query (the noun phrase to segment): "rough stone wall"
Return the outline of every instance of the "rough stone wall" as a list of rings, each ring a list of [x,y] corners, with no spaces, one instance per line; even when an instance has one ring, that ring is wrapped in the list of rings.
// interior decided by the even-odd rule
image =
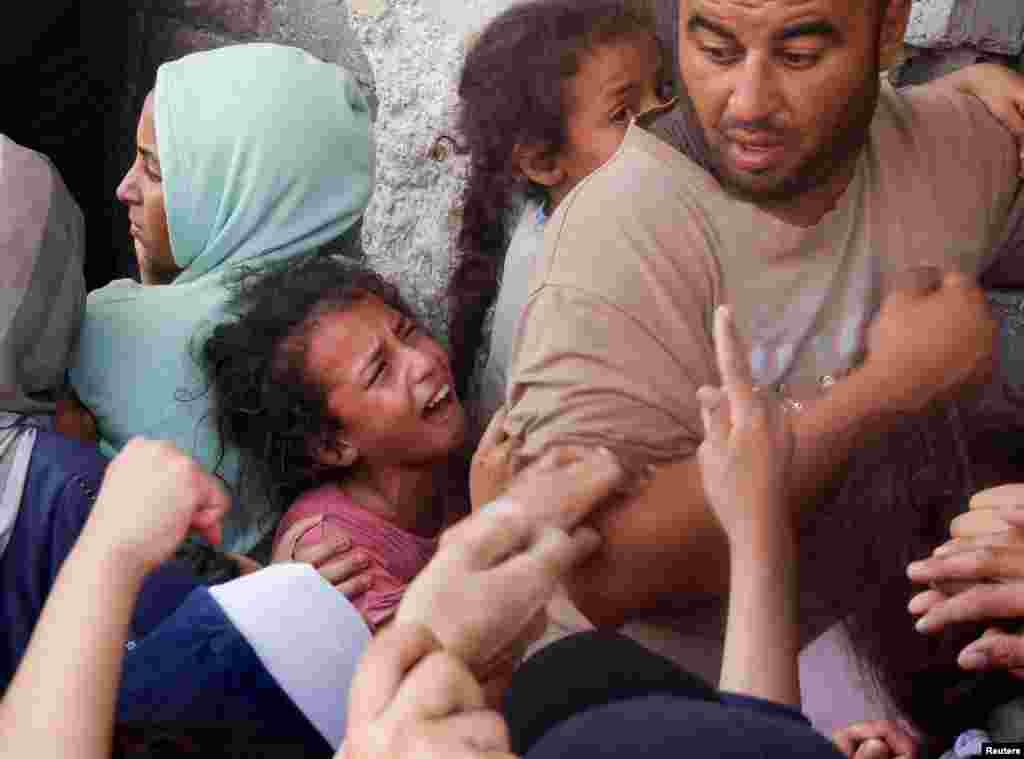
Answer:
[[[380,105],[376,125],[377,153],[377,186],[363,225],[363,243],[369,263],[398,284],[438,335],[444,333],[446,311],[442,292],[450,269],[458,220],[458,203],[465,179],[465,160],[443,152],[440,161],[432,149],[438,136],[452,133],[456,104],[455,91],[468,37],[490,18],[512,3],[508,0],[351,0],[352,25],[372,66]]]
[[[1019,0],[915,0],[906,38],[908,56],[893,78],[899,84],[917,84],[951,72],[963,66],[982,61],[995,61],[1012,65],[1019,62],[1024,42],[1024,4]]]
[[[968,46],[980,51],[1014,57],[1020,55],[1024,42],[1024,5],[1018,0],[915,0],[912,9],[912,15],[906,38],[907,43],[919,47],[945,49]]]
[[[377,148],[377,179],[374,195],[364,218],[363,244],[369,264],[399,285],[410,302],[436,331],[443,326],[445,313],[440,296],[448,267],[453,226],[449,223],[450,213],[462,183],[462,170],[456,160],[438,161],[431,158],[431,148],[437,137],[450,131],[454,102],[449,96],[462,53],[461,39],[422,0],[352,0],[352,25],[373,68],[379,107],[375,128]]]

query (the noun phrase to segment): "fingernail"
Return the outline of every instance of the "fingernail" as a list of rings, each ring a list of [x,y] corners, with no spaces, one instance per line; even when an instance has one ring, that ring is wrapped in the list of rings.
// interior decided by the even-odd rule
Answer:
[[[915,579],[926,574],[927,567],[925,561],[915,561],[907,565],[906,573],[911,579]]]
[[[961,653],[958,659],[958,663],[962,669],[971,670],[976,670],[985,669],[988,664],[988,656],[983,650],[966,650]]]
[[[919,632],[925,633],[930,631],[934,625],[934,619],[927,614],[916,621],[915,625],[915,629]]]
[[[605,446],[600,446],[596,449],[600,454],[606,456],[610,458],[614,458],[614,453],[610,449]]]
[[[953,548],[948,542],[944,544],[940,545],[933,550],[933,556],[943,556],[948,554],[952,552]]]
[[[926,605],[922,600],[922,594],[919,594],[912,597],[907,606],[909,612],[916,615],[925,609]]]

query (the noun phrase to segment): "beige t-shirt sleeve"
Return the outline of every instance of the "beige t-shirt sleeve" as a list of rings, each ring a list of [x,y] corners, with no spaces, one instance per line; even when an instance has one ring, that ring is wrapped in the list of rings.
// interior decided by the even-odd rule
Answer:
[[[695,392],[701,384],[718,384],[709,326],[719,287],[713,233],[686,183],[692,172],[667,167],[664,162],[685,160],[668,146],[634,127],[619,153],[566,198],[546,227],[544,256],[531,283],[531,295],[518,328],[511,369],[506,432],[524,436],[523,456],[534,457],[552,445],[572,443],[609,446],[633,466],[691,455],[703,436]]]
[[[886,154],[880,157],[888,173],[883,190],[914,224],[931,227],[931,234],[941,233],[945,239],[961,239],[952,260],[935,262],[974,274],[984,273],[1000,250],[1005,251],[1011,221],[1021,213],[1018,146],[1012,134],[991,114],[980,100],[935,83],[905,88],[896,92],[886,89],[879,107],[892,109],[884,142]],[[890,262],[913,267],[944,246],[937,243],[891,251]],[[918,237],[923,243],[929,237],[924,231]]]

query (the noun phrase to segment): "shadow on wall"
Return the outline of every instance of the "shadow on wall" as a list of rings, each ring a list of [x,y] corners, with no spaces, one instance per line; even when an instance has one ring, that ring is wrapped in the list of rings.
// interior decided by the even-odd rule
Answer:
[[[339,0],[125,0],[115,3],[89,3],[84,0],[39,0],[23,5],[22,20],[0,32],[0,71],[7,90],[7,105],[0,114],[0,132],[51,157],[86,214],[88,239],[86,273],[90,290],[115,278],[137,276],[126,211],[115,199],[115,188],[132,161],[137,118],[160,63],[194,51],[259,40],[296,45],[325,60],[334,61],[353,71],[375,109],[372,72],[349,26],[347,5]]]

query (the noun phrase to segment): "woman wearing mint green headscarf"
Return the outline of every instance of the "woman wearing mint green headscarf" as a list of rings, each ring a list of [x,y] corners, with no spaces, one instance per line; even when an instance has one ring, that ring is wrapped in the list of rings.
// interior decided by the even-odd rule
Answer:
[[[143,283],[120,279],[90,294],[71,381],[80,399],[95,415],[102,450],[110,456],[136,435],[172,440],[226,480],[234,491],[235,505],[225,524],[225,547],[241,552],[249,549],[274,525],[265,495],[248,482],[236,450],[223,450],[208,418],[210,398],[191,350],[221,317],[228,281],[241,262],[250,265],[304,254],[342,236],[357,222],[370,198],[373,181],[373,150],[369,107],[349,73],[295,48],[269,44],[246,44],[193,54],[161,66],[139,122],[136,160],[116,192],[127,206]]]

